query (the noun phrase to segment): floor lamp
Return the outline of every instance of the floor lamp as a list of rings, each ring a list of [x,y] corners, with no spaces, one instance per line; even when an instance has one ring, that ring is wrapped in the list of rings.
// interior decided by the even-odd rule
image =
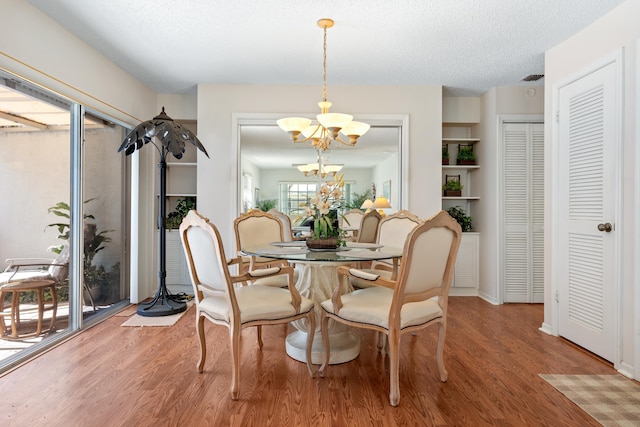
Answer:
[[[151,120],[143,122],[133,129],[125,138],[117,152],[125,151],[125,155],[129,155],[149,143],[156,147],[160,155],[160,160],[158,164],[160,177],[158,227],[160,232],[159,239],[159,288],[153,299],[149,302],[140,304],[137,310],[137,314],[150,317],[164,316],[179,313],[186,310],[186,303],[180,298],[170,293],[166,286],[166,157],[170,153],[177,159],[181,159],[185,150],[185,142],[189,142],[195,146],[209,158],[207,151],[193,132],[176,122],[167,115],[163,107],[162,112]],[[160,146],[153,142],[154,137],[160,142]]]

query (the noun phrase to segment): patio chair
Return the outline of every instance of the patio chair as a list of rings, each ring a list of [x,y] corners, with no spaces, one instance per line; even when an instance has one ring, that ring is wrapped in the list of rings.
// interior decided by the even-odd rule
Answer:
[[[9,264],[0,275],[0,338],[16,339],[40,335],[44,332],[54,331],[57,311],[57,298],[56,287],[62,286],[68,277],[69,255],[69,247],[65,245],[62,251],[55,259],[39,258],[12,258],[5,261]],[[21,317],[32,311],[37,311],[37,322],[35,332],[20,334]],[[20,293],[36,292],[37,308],[21,308],[20,299]],[[45,331],[41,330],[45,311],[52,311],[51,320],[49,326]],[[5,310],[5,298],[11,294],[11,306]],[[7,326],[5,322],[5,316],[10,318],[10,334],[7,334]],[[45,292],[48,288],[50,295],[50,299],[45,301]]]

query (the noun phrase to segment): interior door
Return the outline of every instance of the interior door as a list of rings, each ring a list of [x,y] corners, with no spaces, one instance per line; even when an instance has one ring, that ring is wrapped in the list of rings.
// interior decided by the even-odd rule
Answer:
[[[503,123],[502,139],[504,156],[503,169],[504,173],[503,194],[503,265],[504,303],[539,303],[544,302],[544,125],[540,123]]]
[[[619,102],[617,98],[617,75],[616,63],[611,63],[586,76],[559,89],[559,199],[560,251],[561,257],[558,293],[559,313],[559,334],[604,358],[613,362],[615,355],[617,306],[616,301],[616,267],[617,263],[616,236],[621,230],[616,229],[618,190],[616,186],[619,160],[617,156],[619,143],[617,118],[619,113]]]

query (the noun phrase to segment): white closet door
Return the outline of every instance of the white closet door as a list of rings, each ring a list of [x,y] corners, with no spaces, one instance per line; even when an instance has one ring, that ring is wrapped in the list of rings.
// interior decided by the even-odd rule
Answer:
[[[559,94],[559,212],[559,254],[560,258],[558,291],[559,305],[559,334],[612,362],[615,356],[616,280],[615,267],[616,263],[615,224],[617,200],[616,180],[617,148],[618,141],[617,124],[618,104],[616,86],[616,64],[612,63],[560,89]],[[605,224],[611,224],[611,232],[604,231]]]
[[[504,302],[542,302],[544,295],[543,270],[543,219],[544,202],[543,198],[544,182],[544,136],[543,123],[504,123],[503,128],[504,167],[503,216],[504,220],[503,263]]]

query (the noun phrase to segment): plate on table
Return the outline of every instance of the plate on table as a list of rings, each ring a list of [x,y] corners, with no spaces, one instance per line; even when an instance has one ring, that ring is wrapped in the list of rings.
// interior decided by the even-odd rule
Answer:
[[[309,251],[316,252],[336,252],[347,251],[351,249],[349,248],[342,247],[338,248],[309,248]]]
[[[255,251],[255,253],[265,256],[272,255],[300,254],[305,253],[307,247],[274,247],[272,248],[261,248]]]
[[[380,248],[383,246],[382,245],[374,243],[369,243],[351,242],[347,242],[347,247],[353,248],[370,249],[375,249]]]
[[[352,250],[348,256],[350,257],[368,259],[377,259],[394,258],[391,254],[383,252],[379,252],[367,250]]]
[[[279,247],[302,247],[306,246],[306,245],[305,241],[288,241],[286,242],[273,242],[269,243],[269,245]]]

